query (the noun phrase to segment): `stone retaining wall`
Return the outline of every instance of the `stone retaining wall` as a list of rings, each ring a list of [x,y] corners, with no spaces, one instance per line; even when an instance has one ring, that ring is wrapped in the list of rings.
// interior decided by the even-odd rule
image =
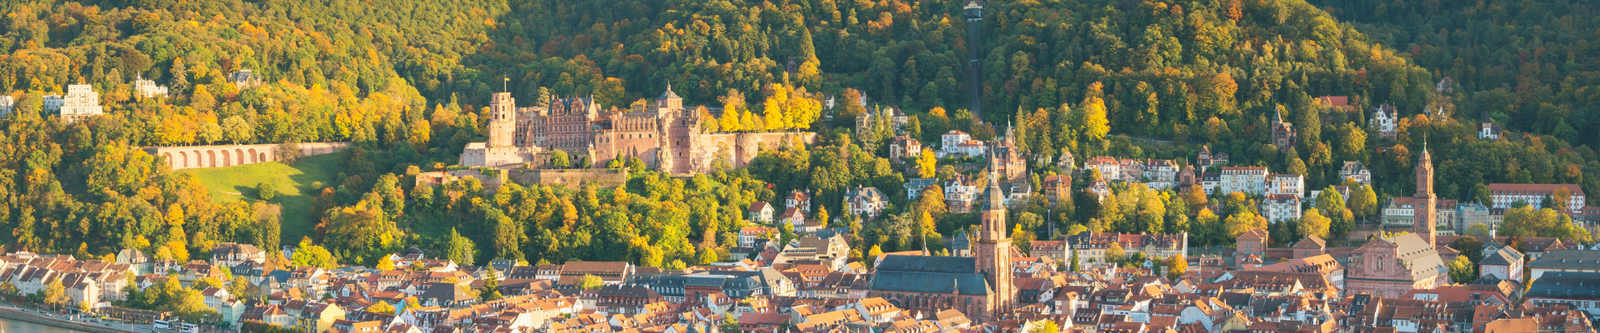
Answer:
[[[21,312],[9,309],[0,309],[0,318],[28,322],[48,326],[88,332],[136,333],[139,331],[103,326],[99,326],[89,323],[73,322],[50,317],[45,317],[34,314]]]
[[[172,170],[234,166],[273,161],[278,160],[277,151],[280,144],[259,144],[257,145],[223,145],[201,146],[151,147],[142,148],[145,152],[164,160]],[[329,143],[298,143],[301,157],[306,157],[334,153],[341,151],[349,146],[349,142],[333,142]]]

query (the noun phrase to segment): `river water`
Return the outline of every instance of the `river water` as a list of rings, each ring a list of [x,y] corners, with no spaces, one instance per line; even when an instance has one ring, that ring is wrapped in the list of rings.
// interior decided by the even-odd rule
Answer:
[[[44,325],[23,321],[0,318],[0,333],[88,333],[81,331],[68,329]]]

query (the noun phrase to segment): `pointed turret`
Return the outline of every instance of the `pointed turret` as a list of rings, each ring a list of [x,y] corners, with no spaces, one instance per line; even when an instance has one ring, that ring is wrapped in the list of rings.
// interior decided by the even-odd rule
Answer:
[[[989,183],[984,196],[989,201],[985,210],[999,211],[1003,212],[1005,209],[1003,202],[1004,196],[999,185],[998,178],[998,156],[991,150],[989,158],[989,169],[985,171],[988,173]]]
[[[978,268],[985,276],[996,296],[992,300],[987,313],[981,313],[979,317],[990,321],[1011,312],[1014,307],[1016,291],[1013,282],[1011,267],[1012,239],[1007,235],[1006,210],[1004,203],[1004,196],[1001,191],[998,180],[998,166],[997,159],[992,150],[990,151],[989,182],[984,196],[988,203],[980,213],[980,229],[977,242],[973,252]]]
[[[1414,220],[1413,231],[1427,240],[1429,245],[1434,245],[1436,229],[1437,206],[1437,198],[1433,190],[1434,176],[1434,170],[1431,160],[1431,155],[1428,151],[1426,137],[1416,168],[1416,192],[1414,196]]]
[[[1005,138],[1005,147],[1014,147],[1014,129],[1012,125],[1011,121],[1008,120],[1007,128]]]

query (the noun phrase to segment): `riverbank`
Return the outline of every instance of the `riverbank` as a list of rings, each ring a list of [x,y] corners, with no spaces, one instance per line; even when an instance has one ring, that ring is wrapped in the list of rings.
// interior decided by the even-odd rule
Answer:
[[[24,312],[26,311],[6,307],[8,308],[0,308],[0,318],[37,324],[71,330],[87,332],[130,333],[145,333],[149,330],[132,330],[127,328],[121,324],[115,324],[121,327],[109,327],[99,323],[91,323],[77,322],[65,320],[60,317],[49,317],[36,313]]]

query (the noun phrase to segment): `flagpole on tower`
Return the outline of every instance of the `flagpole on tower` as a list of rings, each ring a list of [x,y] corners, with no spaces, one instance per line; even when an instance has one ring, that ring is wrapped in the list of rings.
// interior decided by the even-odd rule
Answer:
[[[503,86],[503,92],[508,92],[509,77],[505,77],[504,79]]]

